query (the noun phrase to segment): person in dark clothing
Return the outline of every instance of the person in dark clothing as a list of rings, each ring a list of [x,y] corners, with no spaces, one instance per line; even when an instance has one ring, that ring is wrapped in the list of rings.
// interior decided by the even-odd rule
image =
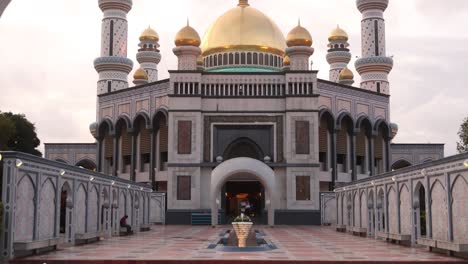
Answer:
[[[128,215],[126,215],[120,219],[120,227],[123,227],[127,229],[127,234],[129,234],[133,233],[133,232],[130,225],[128,225],[126,221],[128,217]]]

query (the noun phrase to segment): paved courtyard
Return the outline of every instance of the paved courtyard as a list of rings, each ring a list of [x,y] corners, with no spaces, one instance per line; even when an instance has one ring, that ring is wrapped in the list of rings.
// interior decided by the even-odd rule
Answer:
[[[273,228],[256,226],[256,230],[262,230],[279,249],[265,252],[222,252],[206,248],[218,238],[219,233],[228,228],[228,226],[213,228],[205,226],[153,226],[151,231],[127,237],[117,237],[86,245],[60,248],[56,251],[47,254],[29,257],[28,260],[224,260],[228,259],[237,260],[289,260],[364,261],[368,260],[391,261],[431,261],[436,262],[461,260],[457,258],[452,258],[442,254],[432,253],[424,248],[413,248],[391,244],[385,242],[367,238],[362,238],[336,232],[330,227],[306,226],[280,226]]]

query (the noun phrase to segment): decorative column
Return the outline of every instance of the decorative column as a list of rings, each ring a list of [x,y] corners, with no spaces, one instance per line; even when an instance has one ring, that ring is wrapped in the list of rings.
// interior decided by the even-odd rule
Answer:
[[[356,181],[357,179],[357,173],[356,162],[357,158],[356,151],[356,133],[354,130],[351,135],[351,167],[352,173],[351,177],[352,181]]]
[[[150,129],[149,131],[150,137],[150,167],[149,172],[150,174],[151,184],[154,192],[156,190],[155,171],[155,166],[156,156],[157,158],[156,152],[155,135],[157,134],[157,130],[155,131],[154,129]]]
[[[130,180],[135,181],[136,181],[136,168],[137,144],[137,134],[135,131],[131,133],[131,141],[132,145],[131,146],[131,163]]]
[[[101,139],[97,139],[97,156],[96,160],[97,164],[97,171],[102,173],[103,171],[102,161],[103,151],[103,144],[104,139],[103,138]]]
[[[116,177],[117,177],[119,157],[119,138],[120,136],[116,133],[115,132],[113,139],[113,160],[112,175]]]
[[[334,189],[336,188],[337,174],[338,176],[337,169],[337,157],[336,152],[337,154],[336,137],[336,131],[334,128],[332,132],[331,130],[331,151],[332,177],[332,188]]]
[[[370,157],[369,158],[370,174],[371,176],[375,176],[375,148],[374,150],[375,135],[371,135],[369,138],[369,153]]]

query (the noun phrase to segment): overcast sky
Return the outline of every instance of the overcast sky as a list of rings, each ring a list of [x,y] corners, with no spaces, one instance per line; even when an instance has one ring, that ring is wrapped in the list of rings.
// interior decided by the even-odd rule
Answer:
[[[27,118],[35,123],[42,142],[93,142],[88,127],[95,119],[97,74],[93,67],[93,60],[100,55],[100,35],[102,14],[95,0],[13,0],[0,19],[0,110],[26,114]],[[468,90],[465,84],[468,73],[468,33],[466,29],[468,13],[468,0],[390,0],[390,5],[385,14],[386,22],[387,54],[394,56],[395,66],[390,76],[391,88],[391,121],[399,125],[399,133],[394,143],[446,143],[446,155],[456,154],[457,133],[462,119],[468,115]],[[319,71],[319,78],[327,79],[329,66],[325,59],[328,33],[338,24],[349,33],[353,58],[360,55],[360,15],[353,0],[250,0],[250,4],[270,16],[278,25],[285,35],[296,25],[298,17],[314,38],[314,69]],[[185,23],[188,16],[192,25],[202,35],[211,23],[220,15],[237,4],[237,0],[134,0],[134,5],[128,17],[129,23],[128,57],[135,62],[139,33],[150,25],[159,33],[163,59],[159,66],[160,78],[168,78],[167,69],[177,69],[176,58],[172,52],[174,35]],[[354,72],[354,60],[349,64]],[[135,63],[134,70],[139,66]]]

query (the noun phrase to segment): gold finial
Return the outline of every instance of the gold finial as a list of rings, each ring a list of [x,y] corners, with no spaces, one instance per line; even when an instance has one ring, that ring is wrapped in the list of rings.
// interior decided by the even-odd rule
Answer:
[[[301,21],[299,16],[298,21],[298,26],[301,26]]]
[[[190,26],[189,23],[189,17],[187,17],[187,27]]]
[[[242,7],[246,7],[249,6],[248,0],[239,0],[239,2],[238,6]]]

